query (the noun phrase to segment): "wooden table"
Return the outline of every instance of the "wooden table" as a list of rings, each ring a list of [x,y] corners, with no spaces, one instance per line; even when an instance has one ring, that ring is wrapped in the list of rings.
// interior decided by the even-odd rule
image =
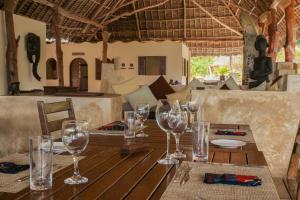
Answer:
[[[115,136],[91,136],[89,145],[84,154],[87,157],[79,163],[80,173],[88,178],[89,182],[86,184],[74,186],[67,185],[63,183],[64,179],[71,176],[73,172],[73,166],[70,166],[54,174],[53,189],[45,192],[33,192],[28,188],[16,194],[0,193],[0,200],[19,199],[64,199],[82,199],[86,200],[91,199],[137,199],[141,200],[146,199],[159,199],[175,174],[176,166],[169,166],[157,164],[157,160],[165,157],[166,147],[166,135],[158,128],[154,122],[148,122],[145,132],[150,135],[148,138],[138,138],[137,141],[148,143],[150,144],[149,151],[137,153],[132,155],[120,155],[120,146],[124,141],[123,137]],[[214,147],[210,147],[209,162],[236,164],[243,165],[267,165],[262,153],[257,150],[256,144],[249,144],[242,149],[221,149]],[[191,160],[191,134],[187,133],[186,135],[182,136],[181,141],[183,149],[187,155],[187,160]],[[174,143],[171,147],[174,148]]]

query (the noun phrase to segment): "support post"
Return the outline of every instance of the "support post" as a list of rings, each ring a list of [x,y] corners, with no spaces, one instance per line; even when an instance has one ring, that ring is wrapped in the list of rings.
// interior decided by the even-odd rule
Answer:
[[[57,64],[57,68],[59,85],[61,87],[65,86],[64,85],[64,75],[63,56],[63,52],[61,47],[61,43],[60,32],[58,25],[60,24],[60,18],[57,7],[53,9],[54,11],[54,15],[52,19],[52,23],[51,23],[54,39],[55,37],[56,50]]]
[[[295,58],[296,37],[296,13],[295,8],[296,4],[296,0],[291,0],[291,2],[289,6],[285,9],[286,30],[286,35],[285,54],[285,61],[288,62],[294,62]]]
[[[276,10],[273,8],[271,8],[270,13],[270,19],[271,23],[268,26],[269,43],[268,54],[272,59],[273,63],[274,62],[276,61],[278,46],[278,36],[277,25],[276,14]]]
[[[15,37],[14,21],[13,16],[14,10],[17,3],[17,1],[16,0],[12,0],[10,1],[5,1],[4,5],[5,15],[6,36],[7,38],[6,60],[7,75],[8,93],[13,95],[19,93],[19,84],[18,73],[17,52],[19,37],[17,40]]]
[[[108,46],[108,42],[110,35],[110,33],[105,30],[103,30],[102,33],[102,40],[103,44],[102,55],[102,61],[103,63],[107,63],[107,54]]]

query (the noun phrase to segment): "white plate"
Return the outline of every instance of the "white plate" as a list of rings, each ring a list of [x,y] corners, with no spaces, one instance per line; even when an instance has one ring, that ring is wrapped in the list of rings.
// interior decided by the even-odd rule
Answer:
[[[247,144],[246,143],[242,141],[238,140],[221,139],[220,139],[210,140],[211,143],[220,147],[227,148],[238,148],[243,146]]]

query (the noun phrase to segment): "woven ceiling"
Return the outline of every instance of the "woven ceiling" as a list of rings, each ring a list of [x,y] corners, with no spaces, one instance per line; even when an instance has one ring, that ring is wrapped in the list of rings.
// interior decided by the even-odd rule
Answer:
[[[191,50],[192,55],[224,55],[241,54],[243,50],[243,32],[239,20],[239,13],[244,12],[256,18],[267,10],[270,6],[272,0],[146,0],[38,0],[19,0],[15,12],[16,14],[30,17],[47,23],[47,38],[52,37],[52,32],[50,26],[54,12],[52,8],[57,5],[63,16],[59,25],[61,32],[61,36],[68,39],[73,42],[85,42],[83,41],[95,42],[101,40],[101,28],[105,25],[111,34],[109,42],[120,41],[146,41],[151,40],[155,41],[172,40],[184,41]],[[280,10],[277,13],[280,34],[285,34],[285,25],[284,12]],[[297,14],[298,26],[300,23],[300,6],[297,6]],[[300,38],[300,28],[298,28],[298,38]]]

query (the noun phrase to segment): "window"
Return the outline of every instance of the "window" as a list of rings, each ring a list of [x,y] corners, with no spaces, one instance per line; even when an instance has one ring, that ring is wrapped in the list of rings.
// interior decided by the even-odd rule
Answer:
[[[142,57],[138,57],[138,74],[141,75],[166,75],[166,57],[164,56],[144,56]]]
[[[55,59],[53,58],[49,58],[46,63],[46,78],[49,79],[57,79],[57,63]]]

